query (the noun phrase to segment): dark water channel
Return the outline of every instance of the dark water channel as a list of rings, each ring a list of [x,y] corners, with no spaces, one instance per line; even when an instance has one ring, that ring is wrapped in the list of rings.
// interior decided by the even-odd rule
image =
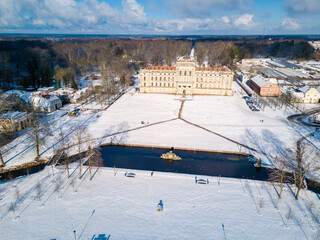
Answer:
[[[106,146],[101,149],[104,165],[106,167],[111,167],[143,170],[191,174],[198,175],[219,176],[226,177],[262,180],[267,180],[269,170],[264,168],[256,168],[253,163],[249,161],[248,157],[239,155],[221,154],[196,151],[175,150],[174,153],[179,156],[183,160],[171,162],[166,161],[160,158],[162,154],[167,152],[171,149],[142,148],[117,146]]]

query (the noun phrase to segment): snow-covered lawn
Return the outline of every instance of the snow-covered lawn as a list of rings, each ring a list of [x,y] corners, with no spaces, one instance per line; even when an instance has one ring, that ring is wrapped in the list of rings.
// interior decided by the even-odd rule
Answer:
[[[267,155],[254,153],[238,144],[193,125],[189,124],[178,118],[182,97],[173,95],[159,94],[143,94],[136,92],[134,87],[106,110],[96,113],[89,110],[76,118],[61,115],[77,105],[67,105],[64,109],[51,114],[56,120],[52,126],[52,134],[46,137],[46,144],[41,146],[42,157],[49,159],[52,155],[54,148],[58,148],[58,145],[52,146],[58,142],[60,129],[66,134],[72,132],[78,124],[83,124],[87,129],[91,137],[97,139],[95,144],[110,143],[108,142],[119,143],[174,147],[207,149],[221,151],[247,152],[255,154],[267,164],[272,165],[273,158],[279,155],[278,148],[293,148],[297,140],[313,132],[315,128],[300,126],[287,120],[287,116],[298,113],[291,108],[274,110],[267,106],[264,111],[252,112],[242,98],[242,91],[235,82],[233,88],[234,96],[195,96],[186,100],[181,113],[182,118],[239,143],[269,154]],[[34,146],[30,138],[24,142],[28,135],[25,134],[3,148],[4,158],[8,167],[32,160],[35,156]],[[318,147],[320,146],[319,134],[315,134],[313,138],[308,136],[308,140]],[[99,108],[99,104],[91,103],[81,108]],[[75,134],[69,134],[69,141],[75,142]],[[70,153],[76,154],[75,148]],[[113,135],[119,131],[121,134]]]
[[[272,157],[279,156],[278,147],[285,148],[293,148],[297,140],[306,135],[314,131],[314,128],[301,126],[288,121],[286,117],[298,113],[291,108],[274,110],[267,106],[264,111],[254,112],[249,109],[241,95],[241,90],[235,82],[234,87],[234,96],[195,96],[185,101],[182,113],[182,118],[206,128],[214,132],[263,152],[268,153],[268,156],[259,154],[263,161],[272,166]],[[138,127],[145,126],[149,124],[177,118],[179,110],[181,97],[171,95],[151,94],[142,94],[130,92],[118,101],[106,111],[102,113],[98,120],[93,124],[90,125],[89,130],[92,136],[99,137],[119,131],[127,130]],[[167,122],[124,133],[121,136],[103,139],[104,143],[112,142],[132,144],[152,145],[175,147],[196,148],[223,151],[248,152],[253,153],[248,150],[230,141],[199,128],[186,123],[180,119]],[[317,134],[311,140],[316,146],[319,145],[320,140]],[[146,124],[141,124],[142,120]]]
[[[90,239],[95,234],[102,234],[111,235],[110,240],[136,239],[195,239],[199,240],[218,239],[319,239],[319,214],[319,200],[314,193],[303,190],[299,201],[295,200],[288,187],[285,187],[283,198],[278,201],[277,194],[272,185],[264,182],[226,178],[222,178],[219,186],[217,177],[203,177],[209,179],[210,185],[199,185],[195,184],[193,175],[155,172],[152,178],[149,171],[134,171],[137,177],[133,178],[124,177],[125,169],[119,169],[115,177],[113,168],[100,168],[91,182],[89,178],[89,174],[87,170],[82,180],[78,180],[78,168],[68,180],[64,168],[54,168],[54,177],[50,166],[41,172],[0,184],[1,189],[0,214],[0,235],[2,239],[74,239],[73,231],[76,230],[77,239]],[[17,203],[15,213],[19,218],[15,219],[14,213],[7,211],[10,205],[16,201],[16,188],[20,194],[20,199]],[[41,207],[37,196],[36,183],[41,182]],[[155,211],[159,200],[163,200],[164,206],[164,212]],[[55,191],[56,185],[60,181],[62,186],[59,193]],[[291,208],[291,218],[286,219]],[[72,164],[72,171],[76,168],[76,164]],[[73,187],[72,179],[76,179]]]

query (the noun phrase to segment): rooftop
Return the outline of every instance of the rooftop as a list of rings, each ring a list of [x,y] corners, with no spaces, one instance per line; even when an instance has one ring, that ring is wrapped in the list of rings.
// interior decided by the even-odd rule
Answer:
[[[231,71],[227,68],[223,67],[213,67],[215,68],[209,67],[196,67],[196,71]]]
[[[267,81],[268,80],[260,75],[256,75],[258,76],[253,77],[251,80],[255,83],[260,87],[262,87],[270,83],[271,82]]]
[[[176,67],[164,66],[148,66],[145,68],[143,69],[154,70],[176,70]]]
[[[26,113],[24,112],[8,112],[0,114],[0,119],[7,119],[20,120],[25,118],[26,117]]]

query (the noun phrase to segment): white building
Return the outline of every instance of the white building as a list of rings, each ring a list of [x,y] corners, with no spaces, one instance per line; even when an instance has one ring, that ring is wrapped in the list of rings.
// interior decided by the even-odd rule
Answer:
[[[239,76],[240,81],[244,83],[246,83],[249,79],[250,81],[251,74],[250,73],[246,71],[242,71]]]
[[[298,89],[295,89],[289,93],[294,97],[294,101],[297,102],[299,102],[307,104],[315,104],[319,102],[319,95],[320,95],[317,89],[314,88],[309,86],[305,86]]]
[[[243,59],[239,62],[243,65],[262,65],[266,63],[266,62],[270,60],[269,58],[252,58],[250,59]]]
[[[6,112],[0,114],[0,132],[10,132],[19,131],[27,127],[30,123],[30,117],[24,112]]]
[[[45,95],[41,93],[37,92],[35,93],[33,93],[29,98],[29,102],[31,102],[34,108],[42,112],[52,112],[62,107],[62,102],[57,96],[53,95]]]

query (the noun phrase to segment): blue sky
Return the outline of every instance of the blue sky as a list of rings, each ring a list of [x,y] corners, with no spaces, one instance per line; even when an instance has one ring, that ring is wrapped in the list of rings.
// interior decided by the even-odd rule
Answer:
[[[320,0],[165,0],[161,1],[155,0],[0,0],[0,33],[72,33],[89,34],[93,33],[102,34],[171,34],[175,35],[192,34],[203,34],[207,35],[226,34],[267,34],[320,34]]]

